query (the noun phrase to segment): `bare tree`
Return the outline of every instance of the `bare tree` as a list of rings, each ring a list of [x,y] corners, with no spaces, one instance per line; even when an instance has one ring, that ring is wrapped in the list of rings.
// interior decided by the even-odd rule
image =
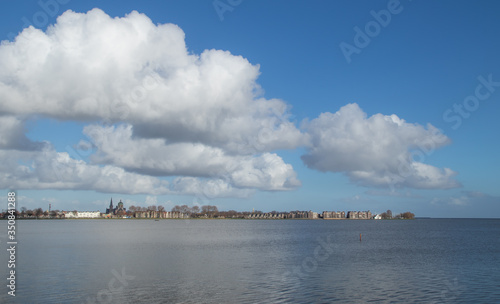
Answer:
[[[181,212],[181,206],[177,205],[175,206],[170,210],[173,212]]]
[[[191,214],[191,209],[190,207],[186,205],[182,205],[181,207],[180,205],[180,212],[186,214]]]
[[[216,216],[218,216],[219,210],[218,212],[218,208],[214,205],[215,206],[211,206],[210,211],[213,217]]]
[[[43,215],[43,211],[42,208],[39,208],[35,210],[35,216],[38,217]]]
[[[209,211],[209,207],[208,205],[205,205],[201,206],[201,213],[206,214],[208,215]]]
[[[216,206],[209,205],[205,205],[201,207],[201,213],[205,214],[210,217],[214,217],[218,215],[218,210]]]
[[[158,206],[158,211],[163,212],[165,211],[165,208],[161,205]]]
[[[392,212],[391,210],[387,210],[387,211],[380,214],[381,218],[384,219],[390,219],[394,218],[392,216]]]
[[[238,214],[238,212],[234,210],[229,210],[228,212],[227,210],[227,215],[230,217],[236,217]]]

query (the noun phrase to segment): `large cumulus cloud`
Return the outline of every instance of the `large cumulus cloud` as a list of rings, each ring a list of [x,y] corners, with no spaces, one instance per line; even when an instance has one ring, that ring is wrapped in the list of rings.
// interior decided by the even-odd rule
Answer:
[[[362,185],[386,187],[406,187],[427,189],[434,188],[453,188],[460,185],[453,178],[457,173],[448,168],[441,169],[421,162],[436,149],[440,148],[450,143],[449,139],[432,125],[424,126],[409,123],[395,115],[386,115],[378,114],[368,117],[357,104],[348,104],[335,113],[324,113],[304,125],[311,137],[312,143],[307,153],[301,158],[308,167],[325,172],[343,172],[353,181]]]
[[[27,28],[12,42],[3,42],[0,52],[0,108],[14,114],[39,114],[65,120],[105,120],[111,122],[125,121],[136,125],[135,131],[142,137],[160,137],[175,141],[195,141],[222,147],[236,153],[251,153],[286,148],[294,148],[304,143],[304,135],[286,118],[288,106],[281,100],[267,100],[259,97],[260,89],[256,82],[260,69],[240,56],[235,56],[226,51],[208,50],[199,55],[189,53],[185,44],[183,31],[174,24],[155,25],[147,16],[134,12],[123,18],[112,18],[97,8],[85,14],[68,11],[58,18],[56,23],[45,32],[32,28]]]
[[[198,55],[190,53],[185,44],[184,33],[178,26],[171,24],[156,25],[144,14],[133,12],[122,18],[112,18],[98,8],[85,13],[65,12],[45,32],[31,27],[24,30],[12,42],[4,41],[0,47],[0,115],[0,125],[5,136],[0,141],[0,148],[40,150],[24,155],[33,165],[24,167],[13,164],[11,171],[21,170],[25,175],[10,175],[10,184],[22,188],[86,189],[132,193],[183,193],[187,194],[208,193],[213,196],[246,196],[257,190],[277,191],[293,189],[301,185],[292,166],[284,162],[273,150],[295,148],[307,142],[307,136],[288,120],[289,106],[279,99],[263,99],[261,90],[256,81],[259,75],[259,66],[251,64],[245,59],[225,51],[207,50]],[[24,122],[17,117],[42,117],[70,121],[82,121],[91,123],[83,131],[96,151],[89,163],[63,152],[55,152],[48,143],[44,153],[43,145],[29,141],[25,134]],[[176,177],[170,184],[159,177]],[[114,186],[102,179],[116,180]],[[49,174],[55,167],[59,174]],[[15,158],[9,158],[15,164]]]

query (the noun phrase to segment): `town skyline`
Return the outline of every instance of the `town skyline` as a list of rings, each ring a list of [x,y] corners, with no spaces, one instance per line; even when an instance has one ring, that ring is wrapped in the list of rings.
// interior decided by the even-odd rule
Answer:
[[[493,2],[474,3],[446,1],[439,4],[410,1],[341,2],[217,1],[122,2],[119,6],[110,1],[28,1],[24,3],[8,3],[0,16],[0,193],[17,192],[18,206],[31,209],[50,205],[60,210],[94,210],[110,201],[108,197],[120,197],[125,205],[166,207],[215,205],[222,210],[370,210],[375,213],[411,211],[421,217],[500,217],[500,194],[495,177],[500,168],[497,157],[500,104],[500,44],[490,31],[500,27],[500,4]]]
[[[21,219],[327,219],[331,220],[352,219],[361,219],[366,220],[377,219],[414,219],[416,215],[408,211],[393,215],[392,211],[388,210],[379,214],[375,214],[370,211],[326,211],[318,212],[310,210],[296,210],[264,212],[257,210],[239,212],[235,210],[218,210],[217,206],[213,205],[194,206],[192,207],[185,205],[176,205],[171,210],[167,210],[161,205],[151,205],[147,207],[135,206],[131,205],[127,209],[121,199],[115,206],[111,197],[109,207],[105,209],[105,212],[84,210],[64,210],[52,209],[50,204],[49,209],[44,211],[41,207],[32,210],[22,207],[15,211],[16,218]],[[5,219],[12,214],[3,209],[4,213],[0,213],[0,218]]]

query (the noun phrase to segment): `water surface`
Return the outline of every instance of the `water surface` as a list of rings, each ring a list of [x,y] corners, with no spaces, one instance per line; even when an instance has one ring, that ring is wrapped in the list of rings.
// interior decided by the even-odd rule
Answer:
[[[0,302],[31,303],[333,303],[491,303],[500,302],[500,220],[474,219],[422,219],[385,221],[363,220],[76,220],[18,220],[17,295],[14,302],[8,295],[6,286],[0,297]],[[5,248],[0,255],[3,269],[7,269],[7,253]],[[2,230],[6,231],[6,221],[2,221]],[[7,239],[1,238],[3,249]]]

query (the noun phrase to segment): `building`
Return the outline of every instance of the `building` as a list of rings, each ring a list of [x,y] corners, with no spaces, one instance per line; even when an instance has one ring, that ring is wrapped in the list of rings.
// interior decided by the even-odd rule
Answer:
[[[64,218],[99,218],[102,216],[101,215],[100,211],[71,211],[67,212],[63,212],[64,216]]]
[[[318,214],[317,212],[309,211],[307,213],[307,218],[310,219],[318,219]]]
[[[109,208],[106,209],[106,215],[113,216],[113,215],[117,215],[122,216],[126,214],[126,209],[124,206],[123,201],[122,203],[121,199],[117,206],[113,208],[113,202],[111,197],[110,205]]]
[[[349,211],[347,214],[347,218],[350,219],[371,219],[372,217],[372,215],[370,211]]]
[[[63,212],[64,216],[64,218],[77,218],[78,216],[78,212],[76,211],[71,211],[67,212]]]
[[[265,213],[259,212],[257,213],[253,212],[249,214],[245,215],[245,218],[252,219],[372,219],[372,213],[369,211],[350,211],[346,213],[345,211],[324,211],[319,214],[317,212],[309,211],[293,211],[289,212],[275,212]]]
[[[78,218],[100,218],[101,214],[101,212],[99,211],[78,211]]]
[[[345,211],[323,211],[322,215],[323,219],[345,219],[346,217]]]
[[[112,214],[114,213],[113,202],[111,197],[111,200],[109,208],[106,209],[106,214]]]
[[[150,210],[146,211],[135,211],[133,215],[135,219],[136,218],[143,218],[174,219],[183,219],[188,218],[190,217],[186,214],[182,213],[178,211],[155,211]]]

